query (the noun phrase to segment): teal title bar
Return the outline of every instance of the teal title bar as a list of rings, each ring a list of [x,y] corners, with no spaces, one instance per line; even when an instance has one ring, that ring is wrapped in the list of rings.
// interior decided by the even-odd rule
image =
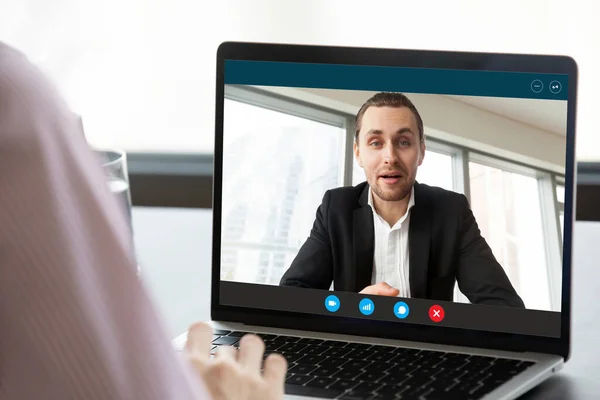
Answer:
[[[358,90],[457,95],[542,99],[567,100],[568,75],[562,74],[461,70],[351,65],[296,63],[236,60],[225,60],[225,84],[274,86],[331,89]]]

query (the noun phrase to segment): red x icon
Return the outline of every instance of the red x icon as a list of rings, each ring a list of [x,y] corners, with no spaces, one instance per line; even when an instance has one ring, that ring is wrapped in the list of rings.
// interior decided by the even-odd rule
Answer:
[[[441,322],[444,318],[445,315],[444,310],[441,306],[438,305],[434,305],[430,307],[429,312],[429,316],[432,321],[438,323],[436,322]]]

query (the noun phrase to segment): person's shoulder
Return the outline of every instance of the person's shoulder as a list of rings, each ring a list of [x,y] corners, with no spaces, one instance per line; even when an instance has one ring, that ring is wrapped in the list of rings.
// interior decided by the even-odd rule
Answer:
[[[64,135],[64,129],[72,129],[75,116],[69,109],[67,104],[52,81],[21,51],[0,41],[0,106],[0,138],[3,146],[18,146],[32,152],[38,151],[43,140],[53,140]],[[49,135],[56,135],[53,139],[49,139]],[[70,122],[67,126],[65,121]]]
[[[466,197],[462,194],[436,186],[431,186],[423,183],[415,184],[415,202],[417,203],[421,200],[426,202],[437,208],[450,208],[462,206],[465,204]]]
[[[12,47],[4,42],[0,41],[0,55],[1,55],[0,59],[4,62],[9,61],[9,57],[24,59],[25,57],[24,53],[13,47]]]
[[[367,182],[363,182],[359,184],[354,186],[344,186],[335,188],[328,191],[331,202],[337,204],[355,204],[364,192],[367,186]]]
[[[368,182],[362,182],[357,185],[353,186],[344,186],[336,188],[330,190],[332,196],[347,198],[360,197],[360,196],[366,188]]]
[[[21,84],[21,80],[25,82],[29,80],[34,76],[36,78],[40,74],[38,70],[34,75],[32,72],[35,68],[23,52],[0,41],[0,83],[3,83],[5,93],[9,83],[14,85],[16,83]]]

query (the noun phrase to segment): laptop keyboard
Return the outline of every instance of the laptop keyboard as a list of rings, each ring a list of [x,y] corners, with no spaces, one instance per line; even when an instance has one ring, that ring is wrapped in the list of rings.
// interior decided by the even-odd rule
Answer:
[[[286,393],[291,394],[345,400],[366,399],[370,400],[389,399],[478,399],[534,364],[533,362],[472,355],[386,346],[255,333],[265,341],[265,358],[272,352],[283,354],[288,362],[288,371],[286,379]],[[237,346],[242,336],[251,332],[214,330],[212,354],[221,346]]]

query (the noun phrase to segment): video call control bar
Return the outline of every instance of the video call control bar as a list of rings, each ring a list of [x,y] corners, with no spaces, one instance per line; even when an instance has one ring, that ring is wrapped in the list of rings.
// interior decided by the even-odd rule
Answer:
[[[221,281],[220,290],[220,304],[225,305],[303,313],[359,318],[404,323],[438,326],[549,337],[561,337],[561,316],[560,312],[513,308],[501,306],[478,305],[410,298],[375,296],[349,292],[344,292]]]

